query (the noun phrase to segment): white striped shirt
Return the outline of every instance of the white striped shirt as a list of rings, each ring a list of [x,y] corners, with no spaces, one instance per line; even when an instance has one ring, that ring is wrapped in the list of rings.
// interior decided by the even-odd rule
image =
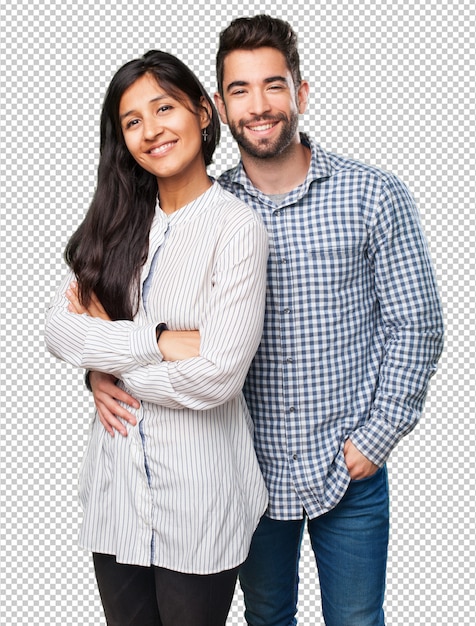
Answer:
[[[146,309],[142,300],[135,320],[110,322],[68,312],[65,291],[73,276],[66,275],[48,312],[46,335],[48,349],[56,356],[79,367],[111,373],[120,379],[118,384],[141,401],[135,428],[127,424],[128,437],[110,436],[94,415],[88,446],[80,474],[80,496],[84,514],[80,537],[81,546],[94,551],[115,555],[119,562],[141,565],[155,565],[187,573],[206,574],[233,568],[245,560],[253,532],[267,505],[267,494],[253,449],[252,424],[241,390],[250,364],[260,340],[263,325],[268,237],[260,218],[250,208],[215,183],[207,192],[169,217],[158,208],[150,232],[149,256],[142,272],[141,287],[148,276],[153,255],[158,250],[154,271],[149,282]],[[155,326],[164,321],[170,330],[201,330],[200,357],[176,362],[164,362],[155,339]]]

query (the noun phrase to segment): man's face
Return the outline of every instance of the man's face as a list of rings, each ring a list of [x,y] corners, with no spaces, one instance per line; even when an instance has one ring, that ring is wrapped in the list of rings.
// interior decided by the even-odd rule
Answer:
[[[304,82],[299,86],[297,92],[283,54],[274,48],[265,47],[254,50],[235,50],[224,58],[223,99],[216,93],[215,100],[222,121],[228,125],[233,136],[244,153],[259,159],[273,158],[281,154],[291,143],[299,143],[298,122],[299,113],[304,113],[307,104],[308,84]]]

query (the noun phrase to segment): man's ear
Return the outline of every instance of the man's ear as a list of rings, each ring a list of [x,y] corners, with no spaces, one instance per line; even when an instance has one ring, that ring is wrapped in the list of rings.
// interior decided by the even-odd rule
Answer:
[[[215,105],[217,109],[221,120],[224,124],[228,124],[225,104],[221,95],[217,92],[214,95],[214,99]]]
[[[297,101],[299,113],[301,114],[305,113],[307,107],[310,89],[309,83],[306,81],[302,81],[297,91]]]

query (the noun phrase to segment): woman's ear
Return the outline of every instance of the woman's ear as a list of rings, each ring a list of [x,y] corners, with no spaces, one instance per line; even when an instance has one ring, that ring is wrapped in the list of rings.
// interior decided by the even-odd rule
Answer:
[[[208,127],[212,119],[212,110],[210,105],[207,99],[202,96],[200,100],[200,109],[199,113],[200,119],[200,125],[201,129]]]

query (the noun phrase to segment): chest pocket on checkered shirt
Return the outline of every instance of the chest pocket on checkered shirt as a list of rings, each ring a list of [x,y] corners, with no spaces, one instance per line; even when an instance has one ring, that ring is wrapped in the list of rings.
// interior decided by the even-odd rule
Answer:
[[[338,297],[342,297],[349,291],[353,293],[355,289],[361,288],[363,282],[367,283],[370,270],[369,264],[362,245],[357,244],[352,246],[329,248],[318,248],[307,250],[307,266],[311,287],[316,289],[318,295],[331,299]]]

